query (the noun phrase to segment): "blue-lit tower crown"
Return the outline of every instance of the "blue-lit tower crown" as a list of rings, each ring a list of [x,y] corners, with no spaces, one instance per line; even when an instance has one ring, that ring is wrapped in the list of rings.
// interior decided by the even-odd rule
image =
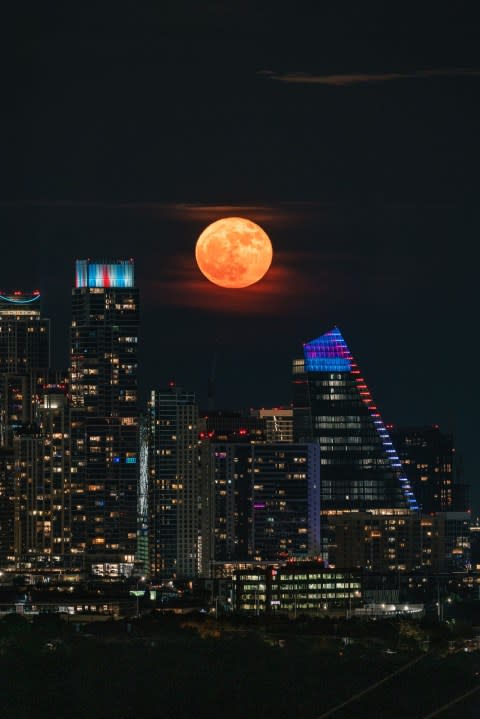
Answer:
[[[75,284],[76,288],[134,288],[134,259],[113,261],[84,259],[76,261],[75,274]]]
[[[367,385],[339,329],[336,327],[323,335],[304,344],[304,359],[294,361],[294,411],[296,439],[313,439],[320,444],[321,464],[321,495],[322,511],[380,511],[405,509],[418,510],[418,505],[386,427],[372,398]]]

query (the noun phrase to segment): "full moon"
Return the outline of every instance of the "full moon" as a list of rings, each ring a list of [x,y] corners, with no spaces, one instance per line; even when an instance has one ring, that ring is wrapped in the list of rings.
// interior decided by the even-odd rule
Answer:
[[[195,252],[196,260],[200,270],[211,282],[225,288],[243,288],[258,282],[267,272],[271,264],[273,253],[271,241],[263,229],[253,222],[247,219],[236,217],[231,217],[218,220],[206,227],[197,240]]]

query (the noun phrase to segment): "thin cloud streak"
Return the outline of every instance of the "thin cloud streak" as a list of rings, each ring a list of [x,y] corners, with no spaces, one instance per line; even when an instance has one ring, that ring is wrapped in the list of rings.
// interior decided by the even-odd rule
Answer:
[[[272,203],[227,203],[223,204],[211,203],[138,201],[126,202],[107,202],[64,200],[43,201],[39,200],[11,201],[0,202],[0,209],[19,210],[30,208],[34,210],[83,211],[93,210],[127,212],[155,217],[161,220],[170,220],[181,223],[202,223],[206,225],[223,217],[234,216],[245,217],[261,224],[266,222],[267,228],[280,225],[284,227],[292,224],[299,226],[308,222],[310,217],[326,212],[332,207],[332,203],[321,201],[283,201]]]
[[[363,84],[388,82],[393,80],[412,79],[429,79],[435,77],[480,77],[480,69],[455,68],[449,69],[432,68],[434,69],[419,70],[411,72],[365,73],[335,74],[324,75],[300,72],[296,73],[290,72],[282,74],[267,70],[258,72],[258,76],[265,80],[287,84],[308,85],[320,85],[342,87]]]
[[[170,267],[164,279],[153,278],[145,283],[145,291],[150,301],[154,304],[217,312],[221,314],[230,313],[240,315],[272,315],[282,313],[290,314],[299,302],[304,302],[306,296],[318,296],[322,292],[317,283],[313,284],[289,260],[290,253],[277,253],[275,262],[262,280],[246,288],[236,290],[222,288],[213,284],[202,275],[195,262],[183,255],[178,255],[171,259]]]

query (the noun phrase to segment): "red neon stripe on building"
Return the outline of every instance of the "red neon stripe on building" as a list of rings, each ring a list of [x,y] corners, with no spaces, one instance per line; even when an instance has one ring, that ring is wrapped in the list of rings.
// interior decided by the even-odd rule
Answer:
[[[107,265],[103,265],[102,270],[102,281],[103,287],[110,287],[111,283],[110,281],[110,277],[108,267]]]

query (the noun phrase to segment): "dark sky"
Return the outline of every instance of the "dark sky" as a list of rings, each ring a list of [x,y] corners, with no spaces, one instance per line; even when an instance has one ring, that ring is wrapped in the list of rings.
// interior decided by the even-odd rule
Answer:
[[[267,406],[290,401],[290,360],[301,351],[301,343],[339,325],[368,382],[385,421],[400,424],[437,423],[456,434],[468,482],[477,483],[476,453],[478,392],[475,374],[477,255],[479,232],[479,92],[478,25],[458,6],[447,15],[403,14],[384,2],[368,16],[362,3],[318,10],[323,3],[177,2],[84,8],[79,4],[17,15],[6,28],[6,78],[3,86],[0,221],[1,241],[0,288],[41,288],[45,310],[55,322],[57,362],[66,365],[70,290],[74,257],[135,257],[142,296],[142,389],[164,385],[170,377],[196,391],[204,403],[212,354],[217,353],[217,403],[224,406]],[[208,223],[225,215],[242,215],[260,223],[271,237],[275,253],[272,268],[263,282],[242,291],[225,291],[210,285],[196,269],[193,252],[197,236]]]

